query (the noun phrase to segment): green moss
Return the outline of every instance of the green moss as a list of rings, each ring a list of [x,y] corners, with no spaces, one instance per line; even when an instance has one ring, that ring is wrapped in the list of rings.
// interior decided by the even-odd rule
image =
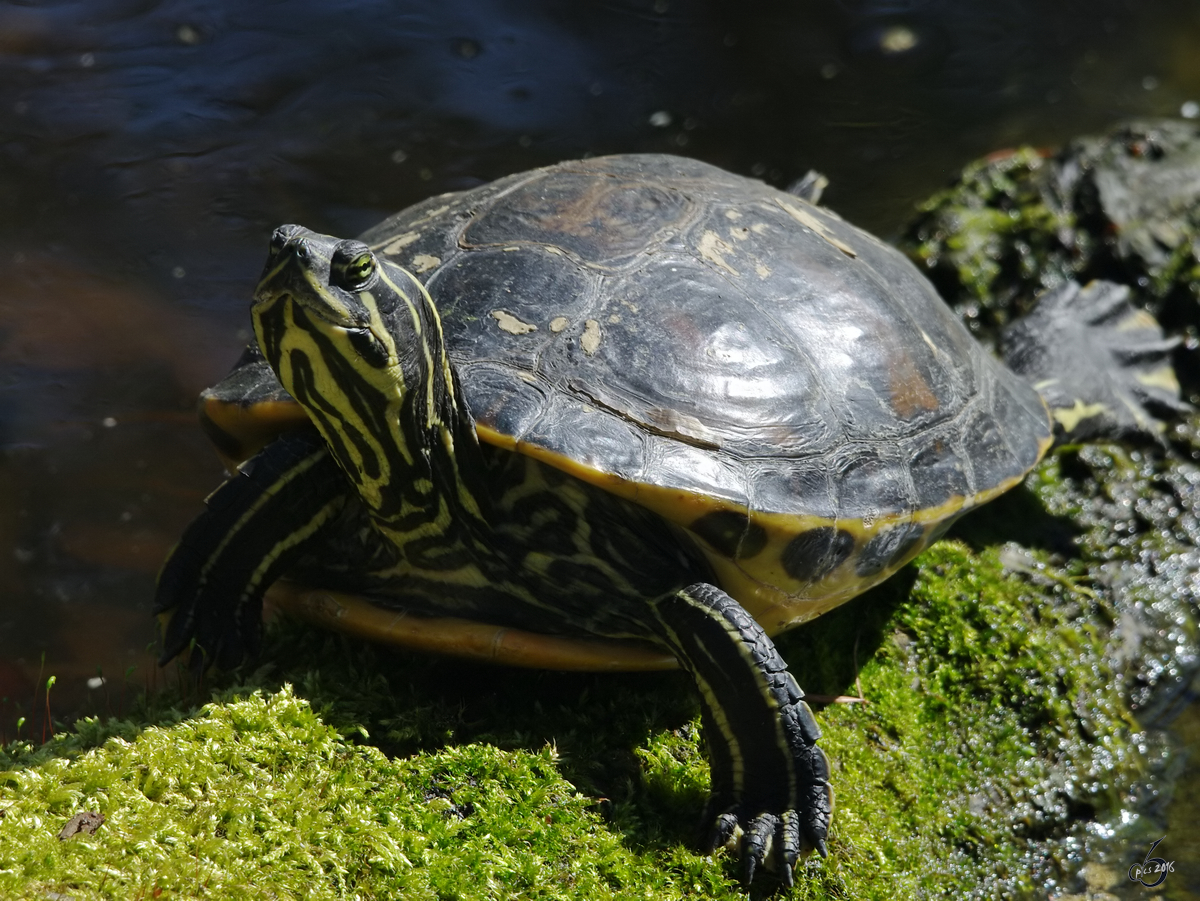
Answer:
[[[286,687],[271,696],[260,693],[207,706],[186,721],[169,728],[149,727],[131,742],[114,737],[99,748],[70,757],[51,757],[34,766],[10,771],[0,781],[5,814],[0,835],[0,896],[41,898],[50,890],[80,898],[187,897],[260,898],[614,897],[621,889],[634,857],[593,811],[594,803],[577,792],[557,773],[554,751],[504,752],[488,745],[470,744],[392,762],[376,749],[347,742]],[[101,812],[107,819],[96,835],[60,841],[55,834],[70,815],[81,808]],[[677,880],[666,871],[647,884],[667,890]]]
[[[1010,317],[1025,311],[1032,296],[1043,288],[1051,287],[1078,272],[1078,261],[1092,252],[1090,234],[1077,229],[1073,211],[1062,206],[1045,186],[1048,162],[1037,150],[1025,147],[999,157],[983,159],[967,166],[953,185],[925,202],[906,232],[904,247],[948,298],[958,298],[970,320],[977,320],[984,331],[1003,325]],[[1069,246],[1064,245],[1064,236],[1069,236]]]

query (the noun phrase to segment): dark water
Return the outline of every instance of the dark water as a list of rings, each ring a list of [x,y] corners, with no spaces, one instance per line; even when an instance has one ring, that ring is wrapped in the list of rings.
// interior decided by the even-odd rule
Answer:
[[[909,215],[911,208],[974,156],[1022,143],[1048,147],[1132,115],[1195,115],[1200,88],[1200,3],[929,0],[715,3],[662,0],[595,2],[219,2],[77,1],[0,3],[0,699],[0,722],[11,739],[13,716],[45,707],[34,687],[55,673],[51,703],[56,717],[85,709],[118,710],[124,682],[137,687],[152,679],[149,604],[158,563],[222,473],[193,420],[194,397],[227,370],[247,336],[246,306],[272,227],[287,220],[345,236],[420,198],[564,158],[621,151],[664,151],[691,155],[782,185],[817,167],[832,180],[824,201],[854,222],[888,235]],[[102,673],[108,683],[90,690],[87,680]]]

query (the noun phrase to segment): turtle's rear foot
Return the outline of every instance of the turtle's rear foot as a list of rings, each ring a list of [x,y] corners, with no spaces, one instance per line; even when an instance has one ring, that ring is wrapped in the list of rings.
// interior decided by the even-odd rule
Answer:
[[[700,582],[654,603],[659,633],[693,677],[701,699],[703,723],[712,771],[712,792],[704,818],[709,847],[737,846],[743,858],[747,883],[764,864],[790,886],[796,861],[813,850],[824,856],[833,803],[827,759],[816,743],[821,733],[799,687],[761,626],[733,598],[714,586]]]
[[[1129,288],[1107,281],[1094,281],[1083,287],[1071,281],[1043,295],[1031,313],[1013,323],[1003,335],[1003,356],[1009,367],[1030,381],[1046,402],[1055,420],[1055,432],[1060,443],[1103,437],[1158,436],[1163,427],[1151,411],[1174,413],[1191,409],[1179,400],[1179,386],[1169,360],[1179,341],[1166,338],[1156,319],[1129,303]]]

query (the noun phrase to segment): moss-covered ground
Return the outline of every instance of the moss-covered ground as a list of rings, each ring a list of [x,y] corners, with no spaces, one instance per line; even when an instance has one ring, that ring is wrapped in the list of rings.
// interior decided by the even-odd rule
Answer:
[[[695,704],[681,675],[594,675],[515,671],[386,651],[285,623],[272,631],[260,670],[222,677],[199,693],[178,689],[149,696],[132,718],[82,720],[43,747],[10,743],[0,766],[0,897],[11,898],[604,898],[745,897],[736,860],[695,854],[696,824],[709,780]],[[1153,829],[1143,826],[1139,798],[1169,755],[1137,726],[1127,702],[1147,666],[1131,662],[1121,626],[1130,613],[1096,575],[1123,554],[1077,504],[1086,495],[1110,497],[1103,476],[1139,468],[1126,450],[1070,451],[1048,461],[1029,484],[969,519],[891,582],[780,641],[801,684],[816,694],[861,696],[864,702],[817,705],[839,803],[827,860],[808,860],[790,898],[1035,897],[1079,885],[1078,869],[1119,832],[1134,846]],[[68,818],[84,809],[106,817],[96,834],[57,839]],[[761,877],[751,895],[779,893],[779,885]],[[1194,516],[1176,500],[1171,516]]]

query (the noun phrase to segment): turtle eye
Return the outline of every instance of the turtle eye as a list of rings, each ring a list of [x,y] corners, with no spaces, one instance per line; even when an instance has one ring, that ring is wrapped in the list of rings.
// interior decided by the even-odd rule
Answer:
[[[346,290],[355,291],[365,288],[375,275],[377,268],[377,262],[375,256],[365,244],[355,241],[344,241],[336,247],[331,262],[330,279],[333,284]]]

